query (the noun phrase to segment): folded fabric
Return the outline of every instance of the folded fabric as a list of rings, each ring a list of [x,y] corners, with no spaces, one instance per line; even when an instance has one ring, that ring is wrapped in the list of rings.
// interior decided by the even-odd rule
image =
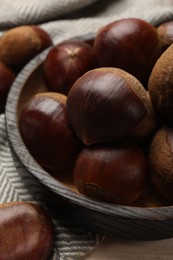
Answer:
[[[17,25],[28,24],[44,23],[52,21],[61,21],[60,26],[64,20],[70,20],[82,18],[81,23],[86,23],[92,21],[91,27],[90,25],[90,30],[101,25],[106,22],[116,19],[120,17],[139,17],[144,19],[149,20],[154,23],[158,23],[165,19],[165,14],[168,19],[171,19],[173,10],[172,11],[173,0],[147,0],[143,1],[131,0],[85,0],[86,1],[78,0],[32,0],[25,1],[19,0],[12,1],[10,0],[0,0],[0,30],[4,30],[10,27],[13,27]],[[73,20],[69,22],[73,24]]]
[[[49,20],[53,20],[71,12],[78,10],[87,6],[95,2],[97,0],[87,0],[83,1],[77,0],[48,0],[50,1],[44,0],[28,0],[30,1],[24,0],[26,1],[18,0],[13,1],[7,0],[1,0],[0,3],[1,8],[0,15],[1,16],[0,20],[0,27],[2,28],[7,26],[8,27],[15,26],[20,24],[33,23],[40,23]]]

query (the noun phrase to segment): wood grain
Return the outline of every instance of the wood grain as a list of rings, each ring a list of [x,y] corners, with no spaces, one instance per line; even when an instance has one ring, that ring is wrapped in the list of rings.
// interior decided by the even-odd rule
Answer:
[[[173,249],[172,245],[173,243],[173,239],[169,239],[153,241],[138,241],[120,240],[109,237],[110,238],[107,238],[96,247],[83,257],[79,260],[135,260],[164,260],[172,260],[173,258]]]

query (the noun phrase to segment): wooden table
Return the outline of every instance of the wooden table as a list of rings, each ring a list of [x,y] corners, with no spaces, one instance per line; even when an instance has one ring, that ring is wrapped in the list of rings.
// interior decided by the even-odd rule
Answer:
[[[122,240],[118,240],[113,238],[107,237],[93,250],[88,253],[85,257],[81,258],[81,260],[172,260],[173,258],[173,238],[161,240],[147,241],[136,241]]]

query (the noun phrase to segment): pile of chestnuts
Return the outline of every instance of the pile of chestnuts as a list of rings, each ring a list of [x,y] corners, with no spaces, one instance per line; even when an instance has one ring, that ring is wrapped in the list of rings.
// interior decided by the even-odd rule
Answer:
[[[18,125],[22,138],[29,151],[38,163],[52,175],[60,179],[65,176],[73,179],[73,183],[79,193],[98,200],[116,204],[133,205],[142,198],[149,189],[169,204],[173,201],[173,98],[173,32],[173,22],[167,22],[156,27],[143,20],[135,18],[126,18],[115,21],[100,28],[91,43],[81,39],[72,39],[53,45],[44,60],[42,74],[44,83],[48,91],[30,97],[21,109]]]

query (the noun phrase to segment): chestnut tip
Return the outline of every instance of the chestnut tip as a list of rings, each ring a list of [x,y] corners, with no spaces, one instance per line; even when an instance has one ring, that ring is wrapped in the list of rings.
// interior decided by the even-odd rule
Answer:
[[[96,67],[96,59],[94,51],[92,47],[87,43],[83,41],[76,39],[70,39],[72,40],[67,40],[53,46],[50,50],[43,64],[43,78],[46,85],[49,91],[52,91],[62,93],[68,95],[70,89],[75,81],[82,75],[89,70]]]

